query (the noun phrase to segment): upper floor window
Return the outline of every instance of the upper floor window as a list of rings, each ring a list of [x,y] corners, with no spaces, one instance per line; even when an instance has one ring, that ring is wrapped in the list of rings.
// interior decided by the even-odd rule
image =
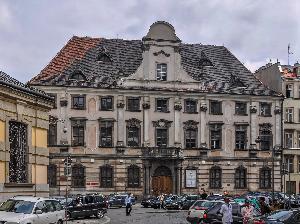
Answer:
[[[52,146],[57,145],[57,123],[49,123],[48,136],[48,146]]]
[[[247,115],[247,103],[245,102],[236,102],[235,105],[235,114],[240,115]]]
[[[192,99],[188,99],[184,101],[184,108],[186,113],[197,113],[197,101]]]
[[[290,123],[293,122],[293,118],[294,108],[286,108],[285,121]]]
[[[287,84],[286,87],[286,98],[290,98],[293,97],[293,85],[291,84]]]
[[[235,148],[238,149],[246,149],[247,135],[247,126],[245,125],[238,125],[236,126],[235,135]]]
[[[82,72],[80,71],[76,71],[71,75],[70,79],[80,81],[84,81],[86,79]]]
[[[260,115],[263,116],[271,116],[271,103],[262,102],[264,103],[260,103]]]
[[[85,186],[85,167],[83,165],[79,164],[76,164],[72,166],[72,173],[71,171],[72,179],[72,187],[75,188],[84,188]]]
[[[156,146],[159,147],[167,147],[168,145],[168,129],[166,128],[156,128]]]
[[[100,110],[104,111],[108,111],[113,110],[113,97],[111,96],[107,96],[105,97],[101,97],[100,100]]]
[[[156,99],[156,111],[161,112],[168,112],[168,99],[166,99],[158,98],[160,99]]]
[[[76,109],[81,110],[85,109],[85,95],[73,95],[72,98],[72,109]]]
[[[131,97],[127,98],[127,110],[133,112],[141,111],[140,110],[140,98],[138,97]]]
[[[72,131],[72,146],[84,146],[85,142],[84,143],[85,135],[85,120],[73,120],[71,121]]]
[[[210,114],[217,115],[222,115],[222,102],[218,101],[215,101],[211,100],[210,103]]]
[[[127,121],[127,146],[139,146],[140,144],[140,122],[142,122],[137,119],[134,118]]]
[[[100,146],[103,147],[112,147],[113,145],[113,121],[111,120],[101,120],[100,123]]]
[[[211,149],[221,149],[222,145],[222,125],[220,124],[211,124],[210,127],[210,143]]]
[[[273,136],[272,134],[271,125],[267,123],[263,123],[265,124],[260,124],[259,130],[260,146],[261,150],[270,150],[272,146],[272,140]]]
[[[285,147],[288,148],[293,148],[293,132],[289,131],[285,131],[285,137],[284,135],[285,139]]]
[[[294,156],[292,155],[285,155],[285,161],[284,161],[286,165],[287,171],[287,172],[292,173],[294,173]]]
[[[166,81],[167,79],[167,64],[163,63],[159,63],[161,64],[157,64],[156,67],[156,80],[161,81]]]
[[[196,129],[189,128],[185,130],[185,147],[188,148],[193,148],[197,147],[197,129]]]

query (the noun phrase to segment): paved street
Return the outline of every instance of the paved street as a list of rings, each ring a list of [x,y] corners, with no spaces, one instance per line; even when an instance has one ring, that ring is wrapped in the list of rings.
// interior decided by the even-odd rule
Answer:
[[[102,224],[145,224],[188,224],[187,220],[186,222],[187,211],[167,210],[163,210],[148,208],[143,208],[138,204],[134,205],[131,216],[125,216],[125,208],[112,208],[108,210],[107,216],[102,219],[91,218],[89,219],[81,219],[70,221],[69,220],[68,224],[94,224],[92,223]]]

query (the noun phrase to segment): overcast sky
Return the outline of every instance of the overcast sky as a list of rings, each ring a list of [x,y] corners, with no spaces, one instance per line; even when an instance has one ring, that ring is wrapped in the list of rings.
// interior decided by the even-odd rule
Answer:
[[[275,63],[277,59],[283,64],[287,64],[287,45],[291,44],[290,64],[294,64],[300,57],[300,0],[122,0],[33,0],[0,0],[0,69],[23,82],[27,81],[40,72],[73,35],[97,37],[131,39],[141,39],[147,32],[151,24],[158,20],[165,20],[174,26],[178,37],[185,43],[197,43],[219,45],[224,45],[230,50],[252,71],[271,60]]]

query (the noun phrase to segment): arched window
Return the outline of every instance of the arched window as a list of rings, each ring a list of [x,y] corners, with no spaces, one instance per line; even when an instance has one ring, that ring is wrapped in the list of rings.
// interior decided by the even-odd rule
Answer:
[[[128,168],[128,187],[133,187],[131,188],[139,187],[140,185],[140,168],[138,166],[134,165],[130,165]]]
[[[85,186],[85,167],[83,165],[79,164],[76,164],[72,166],[72,187],[75,188],[84,188]]]
[[[113,167],[112,167],[109,165],[105,165],[100,167],[100,183],[101,187],[105,188],[109,188],[113,187]]]
[[[268,167],[262,167],[260,170],[259,176],[260,188],[262,189],[271,188],[271,169]]]
[[[209,178],[210,178],[209,180],[209,184],[210,188],[215,189],[221,188],[222,186],[222,178],[221,180],[222,173],[222,169],[220,167],[216,166],[215,166],[210,169]]]
[[[48,169],[48,181],[49,187],[56,187],[57,185],[57,165],[53,164],[49,164]]]
[[[73,80],[81,81],[85,81],[86,79],[82,72],[80,71],[76,71],[71,75],[70,79]]]
[[[238,167],[235,171],[235,188],[240,189],[246,188],[247,186],[247,169],[242,166]]]

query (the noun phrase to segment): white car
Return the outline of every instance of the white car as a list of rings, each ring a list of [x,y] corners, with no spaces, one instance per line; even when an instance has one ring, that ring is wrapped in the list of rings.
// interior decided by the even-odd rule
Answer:
[[[27,196],[16,196],[4,202],[0,207],[0,224],[63,224],[64,219],[65,215],[65,212],[62,206],[58,200],[51,199],[47,198]]]
[[[206,210],[214,206],[219,203],[225,203],[222,201],[213,201],[201,200],[197,200],[190,208],[188,212],[187,221],[191,223],[199,223],[203,218],[203,216]]]

